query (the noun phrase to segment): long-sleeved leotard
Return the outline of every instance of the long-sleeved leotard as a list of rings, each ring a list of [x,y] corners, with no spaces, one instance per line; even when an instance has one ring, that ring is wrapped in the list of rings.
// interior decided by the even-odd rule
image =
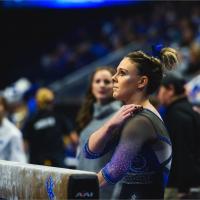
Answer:
[[[112,158],[101,171],[106,181],[113,184],[120,181],[119,195],[118,198],[129,199],[138,199],[163,198],[164,194],[164,188],[167,182],[171,161],[171,143],[164,125],[162,121],[153,113],[145,108],[144,110],[128,120],[121,131],[121,136],[117,145],[107,145],[106,150],[99,154],[95,154],[90,151],[87,144],[86,145],[84,150],[86,155],[90,158],[94,158],[106,153],[110,146],[111,147],[116,146],[115,152]]]

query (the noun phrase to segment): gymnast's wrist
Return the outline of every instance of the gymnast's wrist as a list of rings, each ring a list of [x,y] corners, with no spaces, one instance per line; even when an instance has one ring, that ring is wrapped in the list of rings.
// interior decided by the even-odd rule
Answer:
[[[108,121],[104,126],[105,130],[106,129],[105,133],[106,131],[106,135],[108,135],[112,134],[115,129],[116,129],[117,125],[113,123],[111,122],[113,121]]]

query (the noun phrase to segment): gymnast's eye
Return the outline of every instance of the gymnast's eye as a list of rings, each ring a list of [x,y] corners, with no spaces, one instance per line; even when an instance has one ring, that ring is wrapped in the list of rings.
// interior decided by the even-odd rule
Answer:
[[[121,76],[123,76],[127,74],[125,71],[121,70],[120,70],[118,74]]]

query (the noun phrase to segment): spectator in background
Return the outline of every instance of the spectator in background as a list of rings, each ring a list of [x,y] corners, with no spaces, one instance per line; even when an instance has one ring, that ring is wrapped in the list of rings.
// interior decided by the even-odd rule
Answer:
[[[186,96],[184,87],[185,81],[182,77],[174,74],[168,74],[163,80],[158,92],[158,98],[161,104],[166,107],[166,112],[163,118],[167,128],[169,132],[172,143],[173,152],[171,172],[169,178],[168,188],[166,191],[166,199],[173,199],[188,198],[189,193],[189,189],[192,187],[200,186],[200,135],[199,131],[200,123],[200,115],[194,111]]]
[[[38,111],[29,119],[25,123],[23,130],[23,134],[26,146],[26,148],[29,153],[30,159],[30,163],[35,164],[46,165],[58,167],[66,167],[64,161],[65,157],[65,153],[64,136],[68,136],[71,130],[71,126],[65,117],[54,111],[54,93],[50,89],[46,88],[40,88],[36,93],[36,100],[38,108]]]
[[[186,92],[189,102],[193,104],[195,106],[199,107],[200,105],[200,74],[197,76],[196,76],[193,78],[188,82],[187,83],[185,86]]]
[[[90,80],[89,89],[86,96],[83,104],[78,114],[77,119],[77,132],[79,133],[80,137],[79,149],[82,149],[84,145],[89,138],[92,132],[101,127],[103,123],[109,119],[121,106],[121,102],[114,100],[112,96],[112,87],[113,89],[112,77],[115,71],[113,68],[105,67],[98,67],[93,73]],[[112,152],[109,153],[98,159],[94,160],[90,160],[86,159],[81,151],[79,151],[77,156],[78,158],[78,169],[87,171],[98,172],[111,158]],[[113,191],[113,186],[112,186],[100,191],[100,198],[105,199],[110,199]]]
[[[189,53],[190,57],[189,55],[189,62],[186,70],[185,71],[185,75],[189,76],[191,79],[191,77],[194,78],[194,76],[199,74],[200,72],[200,44],[197,42],[193,42],[190,46]]]
[[[23,143],[22,134],[18,128],[6,118],[7,104],[6,100],[4,97],[0,96],[0,159],[4,160],[21,162],[26,163],[26,158],[24,150]]]

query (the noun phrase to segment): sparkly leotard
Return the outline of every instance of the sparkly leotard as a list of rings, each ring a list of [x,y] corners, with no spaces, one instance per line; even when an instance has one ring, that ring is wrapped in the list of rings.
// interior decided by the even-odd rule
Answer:
[[[116,196],[115,198],[122,199],[162,199],[164,196],[164,189],[166,185],[170,169],[172,153],[171,143],[166,129],[161,119],[149,110],[143,108],[143,110],[127,121],[120,132],[120,139],[116,146],[115,152],[112,158],[101,171],[105,179],[109,183],[114,184],[118,182],[118,186]],[[105,151],[101,154],[96,154],[91,152],[86,144],[84,149],[85,153],[88,158],[95,158],[107,152]],[[114,146],[109,144],[109,147]]]

